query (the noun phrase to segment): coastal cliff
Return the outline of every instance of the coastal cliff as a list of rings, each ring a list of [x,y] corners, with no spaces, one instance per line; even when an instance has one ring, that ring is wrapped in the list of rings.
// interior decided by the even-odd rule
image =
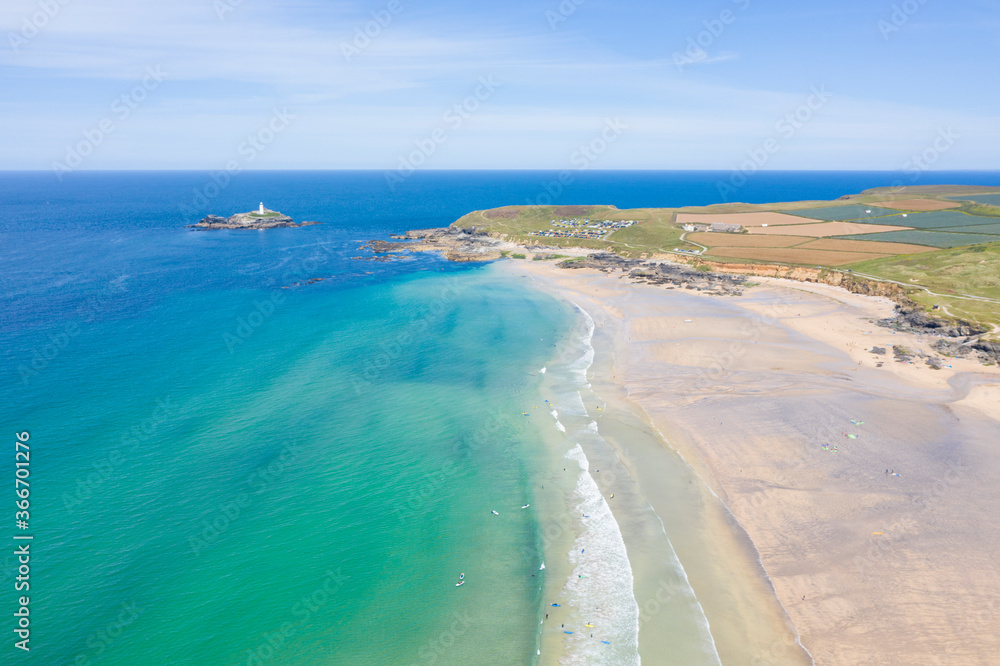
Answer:
[[[850,293],[887,298],[896,304],[895,316],[876,322],[884,327],[937,336],[948,344],[938,351],[953,356],[975,355],[984,363],[1000,363],[1000,346],[981,339],[990,332],[988,328],[954,317],[947,319],[933,316],[912,299],[904,287],[894,282],[877,280],[830,268],[766,264],[722,263],[682,254],[654,254],[647,259],[626,258],[609,251],[597,251],[587,248],[532,246],[520,244],[478,228],[453,227],[413,230],[393,237],[395,241],[371,240],[360,247],[372,252],[375,256],[355,258],[383,261],[412,252],[438,251],[451,261],[491,261],[507,256],[537,259],[566,258],[557,264],[562,269],[588,268],[621,274],[631,281],[733,296],[741,294],[752,277],[781,278],[800,282],[822,284],[843,288]],[[574,256],[551,254],[559,251],[574,252]]]

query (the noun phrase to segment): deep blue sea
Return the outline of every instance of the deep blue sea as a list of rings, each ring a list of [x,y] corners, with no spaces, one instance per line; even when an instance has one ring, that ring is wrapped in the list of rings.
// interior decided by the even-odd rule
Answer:
[[[430,255],[394,262],[357,261],[361,242],[408,229],[447,225],[471,210],[522,203],[613,204],[621,208],[720,203],[719,183],[727,172],[575,172],[568,186],[554,172],[497,172],[418,172],[391,190],[381,172],[245,172],[221,186],[207,172],[73,172],[60,181],[48,172],[0,173],[0,346],[3,372],[0,417],[8,441],[7,488],[14,491],[14,433],[30,432],[29,526],[16,528],[13,491],[8,496],[2,564],[5,617],[2,663],[63,664],[531,664],[537,659],[544,578],[538,518],[528,509],[549,459],[531,406],[539,404],[540,373],[580,324],[574,310],[478,264],[453,264]],[[900,180],[895,172],[763,172],[752,176],[735,198],[750,202],[834,198]],[[260,231],[201,231],[185,228],[209,212],[224,215],[256,209],[259,203],[318,226]],[[1000,173],[920,173],[919,183],[1000,184]],[[30,595],[30,654],[15,649],[14,617],[20,595]],[[17,536],[32,535],[28,591],[15,593]]]

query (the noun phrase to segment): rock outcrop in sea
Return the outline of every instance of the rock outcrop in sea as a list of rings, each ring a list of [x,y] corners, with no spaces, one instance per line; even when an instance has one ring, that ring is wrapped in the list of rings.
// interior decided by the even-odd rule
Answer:
[[[208,215],[197,223],[189,226],[196,229],[265,229],[285,227],[298,227],[319,224],[321,223],[309,221],[300,223],[295,223],[292,218],[279,212],[265,209],[261,212],[259,211],[234,214],[228,218],[215,215]]]

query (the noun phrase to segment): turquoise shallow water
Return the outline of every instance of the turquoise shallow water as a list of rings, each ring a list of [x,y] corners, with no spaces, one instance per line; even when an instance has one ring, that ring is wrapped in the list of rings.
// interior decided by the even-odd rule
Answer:
[[[31,653],[15,652],[9,625],[0,663],[64,664],[525,664],[534,661],[543,604],[539,516],[525,509],[551,466],[568,464],[550,444],[555,422],[534,414],[543,380],[536,371],[558,356],[580,322],[566,306],[482,267],[453,265],[431,256],[394,263],[356,262],[358,242],[410,228],[447,224],[470,210],[523,202],[535,196],[553,173],[418,174],[390,195],[379,173],[245,174],[194,216],[182,208],[207,175],[194,173],[77,174],[58,184],[46,174],[0,174],[0,345],[3,375],[0,421],[8,435],[31,432]],[[614,203],[621,207],[713,203],[717,174],[585,174],[564,195],[564,203]],[[745,189],[746,200],[830,197],[891,182],[892,174],[762,175]],[[266,232],[196,232],[183,228],[207,212],[228,213],[253,208],[262,197],[268,206],[324,225]],[[0,557],[8,613],[16,610],[12,521]],[[566,414],[571,437],[588,426]]]
[[[63,368],[58,386],[38,387],[52,397],[21,419],[35,446],[37,568],[34,601],[40,663],[144,663],[280,664],[371,663],[530,663],[541,583],[521,554],[536,545],[536,525],[520,505],[530,502],[534,435],[520,411],[537,383],[529,370],[542,366],[562,322],[558,305],[476,270],[463,276],[419,275],[354,292],[289,291],[272,315],[230,354],[224,332],[268,293],[205,293],[196,298],[168,298],[141,318],[107,323],[79,335],[80,347],[102,347],[98,340],[118,342]],[[101,634],[118,633],[119,616],[131,619],[119,637]],[[459,573],[466,573],[466,585],[456,589]]]

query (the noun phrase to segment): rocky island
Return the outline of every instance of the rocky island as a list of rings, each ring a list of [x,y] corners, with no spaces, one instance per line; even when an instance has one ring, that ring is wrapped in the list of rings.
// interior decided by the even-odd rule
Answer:
[[[277,211],[265,209],[261,202],[258,211],[253,212],[237,213],[227,218],[214,215],[209,215],[190,227],[198,229],[266,229],[284,227],[298,227],[319,224],[319,222],[310,221],[299,223],[295,223],[292,218]]]

